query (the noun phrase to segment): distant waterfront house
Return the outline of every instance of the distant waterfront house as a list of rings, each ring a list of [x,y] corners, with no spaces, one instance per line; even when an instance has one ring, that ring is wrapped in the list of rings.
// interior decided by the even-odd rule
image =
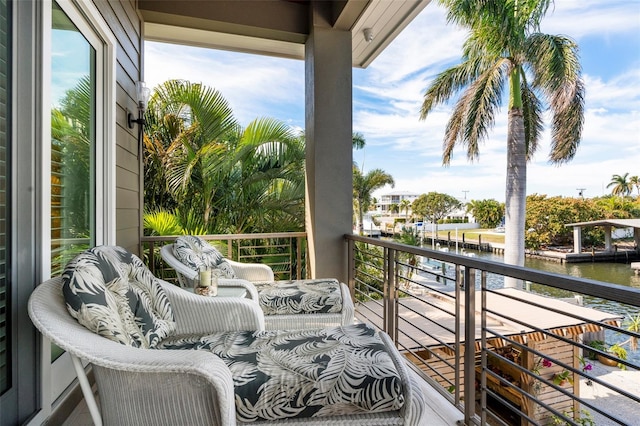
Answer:
[[[389,193],[381,195],[380,199],[376,205],[376,210],[383,213],[389,213],[392,205],[395,204],[401,205],[400,204],[403,200],[407,200],[410,204],[421,195],[419,194],[406,191],[394,191]],[[411,213],[411,210],[410,207],[407,213],[410,217]],[[398,214],[402,216],[405,213],[401,210]]]

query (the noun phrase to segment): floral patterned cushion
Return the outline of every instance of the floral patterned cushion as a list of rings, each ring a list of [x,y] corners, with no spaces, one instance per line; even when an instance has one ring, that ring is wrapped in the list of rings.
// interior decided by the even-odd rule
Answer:
[[[63,294],[70,314],[86,327],[96,333],[120,343],[136,347],[153,348],[164,338],[174,334],[176,326],[172,310],[168,300],[158,281],[138,257],[120,247],[112,246],[99,246],[85,251],[77,256],[67,265],[63,274]]]
[[[200,270],[202,267],[207,268],[220,270],[224,278],[238,278],[231,265],[226,261],[221,253],[213,246],[197,236],[182,236],[177,238],[174,244],[174,256],[181,262],[188,267],[194,270]]]
[[[334,279],[312,279],[308,280],[278,281],[270,283],[255,283],[259,296],[259,303],[265,315],[294,314],[340,313],[342,309],[342,295],[340,283]]]
[[[274,420],[297,417],[314,417],[399,410],[404,404],[403,386],[399,368],[390,354],[394,349],[388,348],[375,330],[365,323],[319,330],[240,332],[219,333],[207,336],[181,337],[170,338],[158,345],[163,349],[189,349],[208,350],[220,357],[230,369],[233,377],[237,420],[243,422]]]

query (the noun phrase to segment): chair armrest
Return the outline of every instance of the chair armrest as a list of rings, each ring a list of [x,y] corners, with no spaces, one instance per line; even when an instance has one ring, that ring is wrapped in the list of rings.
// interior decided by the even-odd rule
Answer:
[[[234,279],[222,278],[218,280],[218,285],[221,287],[240,287],[244,288],[247,292],[247,298],[257,301],[259,296],[255,285],[250,282],[246,280],[240,279]]]
[[[272,269],[268,265],[256,263],[243,263],[235,261],[229,259],[225,259],[232,267],[238,278],[247,280],[251,282],[274,282],[274,274]]]
[[[223,297],[207,297],[191,293],[163,280],[159,280],[167,296],[172,307],[177,326],[176,334],[205,334],[214,332],[244,330],[265,330],[264,314],[256,301],[245,298]]]

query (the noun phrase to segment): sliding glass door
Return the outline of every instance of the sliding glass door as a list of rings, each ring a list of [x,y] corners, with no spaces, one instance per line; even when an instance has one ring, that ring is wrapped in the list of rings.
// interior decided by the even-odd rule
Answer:
[[[50,106],[50,116],[49,167],[50,183],[48,199],[50,215],[48,254],[49,264],[44,266],[52,277],[62,273],[67,262],[79,252],[96,244],[95,224],[96,218],[96,61],[101,49],[101,43],[82,19],[72,4],[67,4],[65,8],[55,1],[51,3],[50,88],[49,92]],[[75,376],[69,360],[58,347],[52,344],[51,351],[52,372],[51,391],[54,398],[63,393]]]
[[[51,345],[33,327],[27,313],[27,301],[35,286],[60,273],[69,259],[88,246],[115,243],[115,82],[116,40],[93,0],[55,0],[22,1],[0,0],[0,424],[42,424],[71,388],[75,375],[69,355]]]

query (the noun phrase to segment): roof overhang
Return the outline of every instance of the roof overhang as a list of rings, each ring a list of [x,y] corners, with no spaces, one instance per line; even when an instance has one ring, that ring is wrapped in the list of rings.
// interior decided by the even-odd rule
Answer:
[[[354,67],[366,68],[426,6],[431,0],[338,0],[313,2],[306,0],[218,0],[214,1],[192,0],[139,0],[138,6],[144,21],[144,38],[148,40],[297,59],[304,59],[304,47],[310,32],[311,13],[320,13],[324,21],[333,28],[350,31],[352,36],[352,63]],[[371,41],[365,40],[364,28],[370,29],[373,36]]]
[[[621,228],[626,228],[631,227],[636,228],[640,228],[640,219],[605,219],[593,221],[583,222],[567,224],[564,226],[569,227],[574,227],[597,226],[609,226]]]

